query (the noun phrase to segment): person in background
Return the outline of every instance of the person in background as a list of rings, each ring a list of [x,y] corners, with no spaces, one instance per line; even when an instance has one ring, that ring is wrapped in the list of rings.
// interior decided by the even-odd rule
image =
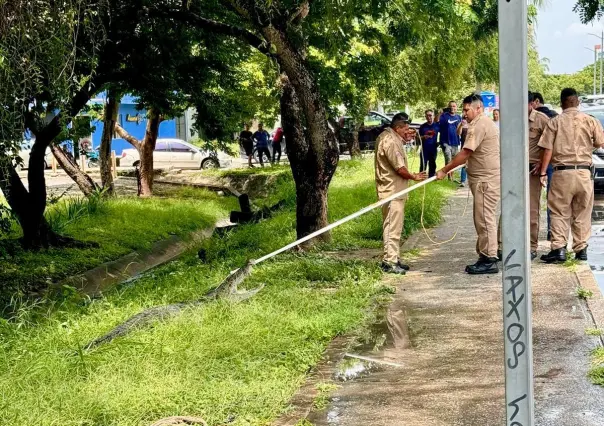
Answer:
[[[493,274],[498,272],[498,241],[497,208],[500,198],[500,158],[499,129],[484,113],[483,101],[480,95],[473,94],[463,99],[463,113],[469,124],[464,147],[446,166],[437,172],[437,179],[442,180],[449,174],[452,169],[467,162],[469,183],[473,198],[474,223],[477,235],[476,249],[479,259],[475,264],[467,266],[465,270],[469,274]]]
[[[437,149],[438,145],[437,140],[440,125],[434,121],[434,111],[428,108],[425,113],[426,122],[421,125],[419,129],[419,133],[421,140],[422,148],[420,158],[420,173],[427,169],[429,170],[428,177],[433,177],[436,172],[436,163]]]
[[[466,118],[462,118],[462,122],[460,124],[458,128],[458,132],[460,137],[460,143],[461,149],[463,149],[467,136],[468,126],[468,122]],[[466,167],[463,167],[460,172],[460,187],[466,187],[467,175]]]
[[[493,112],[493,121],[499,128],[500,124],[500,113],[499,109],[494,109]]]
[[[249,129],[250,125],[246,123],[244,126],[244,130],[240,133],[239,137],[239,141],[240,145],[244,148],[246,156],[248,157],[248,164],[250,168],[254,167],[252,163],[253,153],[253,137],[252,133]]]
[[[256,146],[260,164],[264,168],[263,154],[266,154],[268,160],[272,162],[271,155],[268,146],[270,136],[267,131],[263,129],[263,123],[258,123],[258,130],[253,134],[253,138],[256,142]]]
[[[534,99],[533,104],[533,108],[539,112],[544,114],[551,119],[559,115],[558,113],[544,105],[544,100],[542,94],[538,92],[534,92],[533,95]],[[551,164],[550,164],[547,170],[547,186],[546,191],[549,195],[553,172],[553,168]],[[549,207],[547,209],[547,240],[550,241],[551,239],[551,213]]]
[[[280,161],[282,151],[281,147],[284,135],[282,127],[278,127],[275,132],[273,138],[272,142],[273,150],[273,163],[275,162],[279,163]],[[278,154],[278,159],[277,157]]]
[[[453,158],[459,152],[460,140],[458,132],[458,127],[462,120],[461,116],[457,115],[457,105],[455,101],[450,101],[447,108],[444,111],[440,118],[439,123],[440,144],[445,158],[445,164],[449,164]],[[452,179],[450,175],[448,179]]]
[[[380,200],[386,198],[407,188],[409,180],[421,181],[426,178],[426,172],[412,173],[408,170],[407,156],[404,147],[405,142],[413,139],[415,133],[409,132],[409,121],[401,114],[396,114],[392,119],[390,126],[383,131],[376,140],[375,159],[375,175],[377,195]],[[399,258],[400,250],[400,242],[404,221],[404,211],[406,195],[382,206],[383,224],[383,260],[380,268],[385,272],[404,275],[409,268],[407,265],[402,264]]]
[[[548,205],[551,211],[551,251],[546,255],[541,256],[541,260],[547,263],[562,263],[566,261],[569,227],[572,234],[575,259],[581,261],[587,260],[587,252],[588,242],[591,235],[591,217],[594,199],[594,184],[592,172],[592,150],[604,146],[604,131],[599,120],[578,110],[579,101],[576,89],[566,88],[561,91],[560,99],[563,113],[549,121],[538,144],[543,151],[540,167],[541,184],[546,187],[547,179],[547,168],[551,162],[553,166],[553,173],[548,200]]]

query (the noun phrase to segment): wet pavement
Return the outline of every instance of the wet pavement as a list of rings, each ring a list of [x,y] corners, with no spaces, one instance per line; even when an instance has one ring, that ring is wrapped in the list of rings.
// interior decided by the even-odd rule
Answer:
[[[421,254],[411,261],[412,271],[405,278],[385,277],[397,290],[384,322],[375,328],[376,342],[383,342],[383,346],[367,345],[349,349],[333,370],[332,379],[339,387],[331,395],[328,408],[318,411],[311,411],[307,418],[315,426],[339,425],[346,426],[370,425],[433,426],[457,425],[478,426],[505,425],[505,418],[501,286],[501,275],[485,276],[469,276],[463,272],[465,264],[475,261],[475,237],[470,214],[461,219],[466,194],[461,190],[452,199],[443,224],[432,232],[436,240],[446,240],[459,225],[458,237],[449,244],[434,246],[423,236],[416,241]],[[584,334],[586,328],[594,327],[593,319],[584,302],[576,297],[577,279],[571,269],[558,265],[547,265],[535,262],[532,270],[535,397],[536,426],[604,426],[604,389],[590,384],[586,376],[589,368],[589,352],[600,343],[598,338]],[[547,252],[548,244],[543,231],[540,252]]]
[[[604,293],[604,192],[597,191],[595,197],[594,208],[592,214],[592,235],[588,249],[588,254],[589,264],[595,277],[601,291]]]

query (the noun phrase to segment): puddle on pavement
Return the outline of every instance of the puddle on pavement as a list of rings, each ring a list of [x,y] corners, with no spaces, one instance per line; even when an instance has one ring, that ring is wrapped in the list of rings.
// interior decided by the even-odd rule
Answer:
[[[334,377],[337,381],[344,382],[368,376],[372,373],[380,370],[381,366],[376,362],[372,362],[368,360],[364,360],[345,356],[338,365]]]

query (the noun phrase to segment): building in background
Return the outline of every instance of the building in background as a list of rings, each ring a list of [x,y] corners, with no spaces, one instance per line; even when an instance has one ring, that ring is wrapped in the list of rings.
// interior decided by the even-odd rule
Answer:
[[[137,110],[137,98],[130,95],[124,95],[121,100],[117,119],[119,124],[132,136],[140,140],[144,138],[147,121],[146,116],[146,110]],[[159,138],[176,138],[188,141],[192,140],[193,118],[193,109],[188,109],[182,116],[162,121],[159,127]],[[92,120],[90,124],[94,129],[91,136],[92,146],[94,150],[100,146],[103,129],[103,121],[97,120]],[[117,135],[112,139],[112,148],[118,157],[121,155],[123,150],[133,147],[128,142]],[[91,104],[99,104],[103,105],[105,100],[105,93],[101,93],[95,98],[90,101]]]

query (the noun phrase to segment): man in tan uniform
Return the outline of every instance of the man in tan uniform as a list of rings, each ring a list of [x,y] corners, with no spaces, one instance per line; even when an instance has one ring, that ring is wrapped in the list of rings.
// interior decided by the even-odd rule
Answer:
[[[383,131],[376,140],[375,159],[375,176],[377,193],[380,200],[388,197],[407,188],[409,179],[419,181],[426,179],[425,171],[417,174],[408,172],[407,157],[403,146],[405,142],[413,139],[414,134],[409,129],[409,124],[406,117],[401,114],[397,114],[393,117],[390,127]],[[383,222],[383,244],[384,248],[383,261],[381,267],[382,271],[404,275],[409,268],[401,263],[399,258],[400,246],[400,241],[404,220],[404,210],[406,195],[402,198],[394,200],[382,206]]]
[[[484,114],[484,109],[481,97],[474,94],[465,98],[463,102],[463,114],[469,124],[466,140],[462,151],[447,165],[437,172],[437,179],[444,179],[452,169],[467,162],[467,171],[470,188],[474,198],[473,210],[474,214],[474,223],[478,238],[476,248],[479,258],[475,264],[466,266],[466,272],[470,274],[490,274],[498,272],[497,258],[498,242],[497,206],[500,199],[500,158],[499,129],[493,121]]]
[[[528,97],[529,144],[529,188],[530,230],[531,260],[534,260],[537,256],[539,229],[541,204],[540,204],[542,189],[540,178],[541,168],[541,161],[543,150],[538,144],[545,129],[549,121],[549,117],[533,108],[534,96],[530,91]]]
[[[576,260],[587,260],[587,247],[591,232],[591,216],[594,198],[594,188],[591,169],[593,149],[604,145],[604,135],[602,126],[597,119],[578,110],[579,101],[576,90],[566,87],[561,93],[562,114],[549,121],[538,145],[544,150],[540,168],[541,183],[545,186],[547,182],[547,168],[551,161],[554,171],[552,176],[548,198],[548,206],[551,212],[551,251],[540,258],[547,263],[565,262],[566,258],[566,248],[568,240],[569,226],[573,237],[573,249]]]

